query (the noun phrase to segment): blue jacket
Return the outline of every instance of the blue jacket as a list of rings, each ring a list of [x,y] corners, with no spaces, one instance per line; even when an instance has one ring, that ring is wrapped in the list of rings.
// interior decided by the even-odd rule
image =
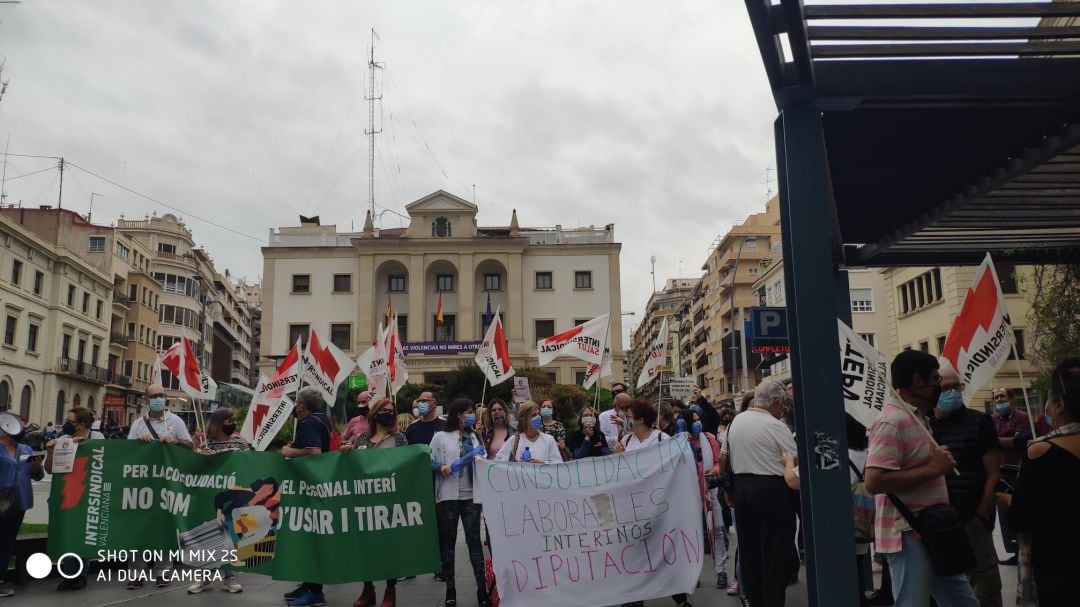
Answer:
[[[41,480],[45,474],[41,468],[36,476],[32,474],[29,459],[34,456],[33,450],[26,444],[18,444],[16,458],[12,459],[6,447],[0,446],[0,490],[15,486],[15,509],[26,511],[31,509],[33,505],[33,492],[31,480]]]

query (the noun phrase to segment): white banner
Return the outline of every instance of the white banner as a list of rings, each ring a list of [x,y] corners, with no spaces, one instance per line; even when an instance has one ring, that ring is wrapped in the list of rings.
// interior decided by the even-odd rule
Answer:
[[[323,344],[314,328],[311,327],[307,347],[301,358],[301,380],[308,386],[317,388],[323,395],[327,409],[332,408],[335,404],[338,387],[356,367],[356,362],[329,341]]]
[[[888,359],[860,337],[842,321],[838,320],[839,347],[845,410],[864,426],[869,427],[880,412],[891,392],[890,364]]]
[[[537,342],[538,361],[540,366],[546,365],[559,356],[568,356],[580,359],[593,364],[602,364],[603,350],[607,341],[609,314],[603,314],[571,329]]]
[[[252,446],[256,451],[262,451],[267,448],[285,424],[291,417],[294,406],[294,402],[287,395],[282,394],[279,400],[265,417],[265,421],[256,431]]]
[[[508,352],[507,341],[499,314],[501,306],[496,311],[492,321],[485,335],[484,339],[475,356],[475,362],[484,373],[489,384],[494,386],[511,377],[515,374]]]
[[[649,351],[645,362],[637,382],[637,388],[639,389],[646,385],[659,374],[662,367],[666,362],[668,343],[669,339],[668,332],[668,318],[665,317],[655,341]]]
[[[701,572],[704,550],[702,508],[693,453],[684,433],[639,450],[562,464],[544,465],[476,460],[475,488],[477,500],[484,504],[484,516],[491,534],[492,559],[502,604],[506,607],[530,607],[615,605],[693,592]]]

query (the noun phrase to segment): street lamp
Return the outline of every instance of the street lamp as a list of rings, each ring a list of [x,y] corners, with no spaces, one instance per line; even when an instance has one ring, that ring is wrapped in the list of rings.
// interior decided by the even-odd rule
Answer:
[[[737,384],[737,369],[736,367],[739,350],[739,346],[735,341],[735,298],[737,273],[741,257],[743,246],[746,242],[756,242],[757,236],[749,235],[744,237],[740,240],[734,265],[731,273],[730,290],[730,312],[731,318],[730,327],[732,358],[732,373],[731,377],[732,395],[733,400],[735,396],[735,387]]]

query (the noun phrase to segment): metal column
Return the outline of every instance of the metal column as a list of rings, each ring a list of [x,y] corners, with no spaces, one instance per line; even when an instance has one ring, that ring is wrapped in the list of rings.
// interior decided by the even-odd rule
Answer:
[[[858,603],[858,586],[853,549],[853,529],[844,407],[841,390],[837,318],[841,299],[848,301],[846,272],[839,270],[833,256],[833,228],[821,112],[814,106],[792,104],[784,108],[775,124],[785,283],[792,372],[794,387],[801,485],[802,525],[806,562],[809,605],[820,607],[855,607]]]

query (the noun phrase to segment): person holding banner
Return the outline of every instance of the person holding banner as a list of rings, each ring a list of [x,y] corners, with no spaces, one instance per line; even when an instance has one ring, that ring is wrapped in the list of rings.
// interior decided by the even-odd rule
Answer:
[[[493,398],[485,412],[483,437],[488,459],[493,459],[513,433],[510,427],[509,412],[506,402],[499,398]]]
[[[367,449],[390,448],[406,446],[408,442],[404,435],[397,431],[394,402],[388,398],[382,398],[370,407],[368,414],[369,431],[358,435],[352,443],[343,444],[341,451],[346,454],[355,449]],[[373,582],[365,580],[362,592],[353,604],[356,607],[370,607],[376,603],[376,591]],[[381,607],[394,607],[396,603],[396,579],[388,579]]]
[[[443,431],[436,433],[431,442],[432,468],[438,470],[435,489],[436,509],[443,576],[446,580],[445,607],[456,607],[455,552],[459,519],[463,527],[471,566],[477,586],[477,600],[480,607],[489,607],[490,601],[486,587],[484,554],[480,535],[481,519],[481,504],[473,502],[473,458],[486,458],[484,446],[475,432],[476,417],[471,399],[459,398],[451,403]]]
[[[995,412],[992,417],[1002,451],[1002,479],[1015,487],[1021,456],[1015,449],[1015,441],[1018,434],[1029,432],[1030,425],[1027,413],[1014,410],[1008,390],[1004,388],[993,389]],[[1017,564],[1017,541],[1015,533],[1009,524],[1004,508],[998,507],[1004,549],[1010,556],[999,564],[1013,566]]]
[[[6,494],[2,501],[6,501],[6,507],[0,513],[0,558],[4,564],[3,570],[6,572],[12,556],[19,531],[26,512],[32,509],[34,497],[31,480],[40,481],[45,477],[41,459],[35,455],[31,447],[18,441],[19,436],[12,436],[0,430],[0,490]],[[9,597],[15,595],[13,583],[3,582],[0,586],[0,597]]]
[[[551,436],[540,432],[542,421],[538,406],[532,402],[526,402],[518,409],[516,431],[513,437],[505,443],[496,456],[496,461],[506,461],[539,464],[561,463],[563,461],[557,444]]]
[[[597,414],[593,408],[586,406],[579,414],[579,429],[568,440],[568,446],[572,451],[574,459],[581,459],[609,455],[610,449],[607,444],[606,438],[597,426]]]

